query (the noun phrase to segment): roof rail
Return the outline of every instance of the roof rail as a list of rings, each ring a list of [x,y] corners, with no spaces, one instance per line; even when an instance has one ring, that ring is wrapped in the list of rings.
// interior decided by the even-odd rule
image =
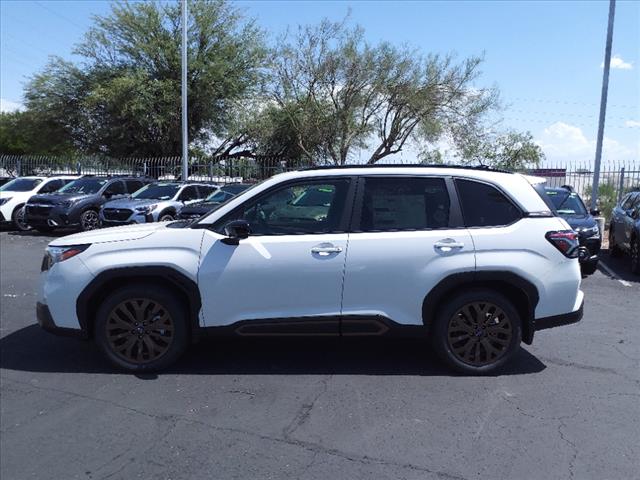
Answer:
[[[490,167],[485,165],[474,165],[476,166],[466,165],[438,164],[350,164],[348,165],[327,165],[306,167],[299,169],[299,171],[318,170],[341,169],[368,168],[446,168],[466,170],[473,170],[488,171],[502,173],[513,173],[512,171]]]

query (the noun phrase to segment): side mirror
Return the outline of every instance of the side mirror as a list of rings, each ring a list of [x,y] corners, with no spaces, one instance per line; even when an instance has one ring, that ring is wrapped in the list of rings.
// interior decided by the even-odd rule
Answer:
[[[231,245],[238,245],[241,239],[246,239],[250,235],[251,231],[249,223],[245,220],[233,220],[225,225],[224,230],[226,237],[221,240],[224,244]]]
[[[589,211],[592,216],[599,216],[600,214],[600,210],[598,209],[593,209]]]

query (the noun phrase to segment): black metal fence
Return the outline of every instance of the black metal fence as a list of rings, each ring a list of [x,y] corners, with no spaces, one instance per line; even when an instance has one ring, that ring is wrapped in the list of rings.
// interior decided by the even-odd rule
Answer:
[[[92,156],[70,157],[37,156],[21,155],[0,155],[0,176],[50,175],[57,174],[83,174],[112,175],[125,174],[146,175],[162,180],[173,180],[181,178],[181,157],[132,158],[112,158]],[[265,156],[252,158],[222,157],[213,158],[191,157],[188,168],[189,180],[210,181],[218,183],[253,182],[259,181],[278,173],[303,167],[307,165],[276,157]],[[608,162],[603,163],[600,173],[599,204],[605,214],[609,212],[624,193],[634,188],[640,188],[640,162]],[[522,173],[544,177],[550,186],[571,185],[587,202],[591,196],[591,187],[594,174],[590,162],[578,163],[573,162],[562,165],[555,165],[546,163],[544,168],[531,169]],[[399,164],[412,162],[390,157],[388,163]]]

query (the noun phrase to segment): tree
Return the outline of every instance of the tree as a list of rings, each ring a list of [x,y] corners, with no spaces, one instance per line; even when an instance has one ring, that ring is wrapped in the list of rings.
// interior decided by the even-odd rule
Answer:
[[[457,145],[464,164],[481,164],[507,170],[521,170],[538,166],[545,156],[540,146],[535,143],[530,132],[522,133],[509,131],[501,134],[483,133],[479,132],[475,134],[468,132],[465,136],[459,135]]]
[[[82,62],[72,63],[55,58],[28,83],[25,94],[27,108],[46,116],[59,125],[79,148],[86,152],[113,155],[179,155],[181,148],[181,111],[180,88],[181,74],[180,41],[181,18],[179,3],[125,3],[115,3],[109,15],[95,17],[93,25],[74,52],[82,57]],[[239,100],[250,94],[260,85],[262,64],[266,52],[261,31],[251,22],[244,19],[238,9],[221,0],[190,1],[188,35],[188,102],[189,138],[195,142],[207,143],[214,139],[221,143],[228,142],[231,115]]]
[[[65,132],[60,129],[58,125],[29,111],[23,112],[17,111],[0,113],[0,153],[20,155],[27,154],[43,155],[47,154],[58,155],[65,155],[73,152],[73,146],[66,137]]]
[[[270,85],[271,97],[287,116],[298,148],[310,160],[324,159],[336,164],[343,164],[359,149],[369,149],[368,163],[373,163],[403,150],[409,140],[417,136],[433,141],[448,132],[455,132],[453,126],[466,125],[469,130],[496,104],[495,90],[474,88],[473,83],[478,76],[481,57],[472,57],[455,64],[452,56],[441,57],[432,55],[425,58],[413,50],[397,47],[385,42],[373,46],[365,41],[362,29],[324,20],[319,25],[302,27],[293,38],[283,38],[273,57],[274,82]]]

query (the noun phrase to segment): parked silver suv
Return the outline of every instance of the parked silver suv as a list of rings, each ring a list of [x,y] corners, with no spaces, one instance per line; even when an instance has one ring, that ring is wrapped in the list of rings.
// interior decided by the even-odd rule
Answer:
[[[148,185],[137,191],[130,197],[111,201],[104,204],[100,211],[100,218],[103,226],[113,226],[138,223],[144,223],[174,220],[183,206],[202,200],[220,187],[208,184],[172,182],[156,182]]]

